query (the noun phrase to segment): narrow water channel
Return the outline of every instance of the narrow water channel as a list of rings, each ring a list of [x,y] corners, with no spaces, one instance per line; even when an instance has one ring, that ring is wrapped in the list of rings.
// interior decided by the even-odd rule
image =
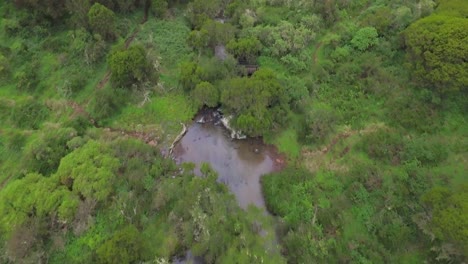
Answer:
[[[196,164],[196,173],[200,174],[199,169],[201,163],[206,162],[218,173],[218,181],[227,185],[235,195],[240,206],[245,209],[251,204],[261,208],[265,209],[265,203],[262,194],[260,180],[262,175],[276,171],[283,167],[283,159],[277,152],[273,146],[266,145],[259,139],[250,138],[239,140],[230,138],[230,133],[219,121],[213,111],[206,111],[197,116],[196,120],[202,119],[207,121],[203,123],[194,122],[188,129],[186,134],[176,145],[173,151],[176,161],[181,162],[192,162]]]

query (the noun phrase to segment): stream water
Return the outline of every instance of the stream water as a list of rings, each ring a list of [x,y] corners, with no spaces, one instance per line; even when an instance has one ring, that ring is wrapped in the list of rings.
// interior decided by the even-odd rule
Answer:
[[[195,120],[204,120],[204,123],[200,123],[194,122],[188,129],[186,134],[176,145],[173,151],[176,161],[181,162],[192,162],[196,164],[196,173],[200,174],[199,168],[201,163],[206,162],[218,173],[218,181],[227,185],[235,195],[240,206],[245,209],[251,204],[265,209],[265,203],[262,194],[260,180],[262,175],[276,171],[282,168],[284,164],[283,158],[279,155],[274,147],[265,144],[259,139],[250,138],[239,140],[231,138],[231,134],[221,123],[218,116],[215,111],[207,110],[197,116]]]

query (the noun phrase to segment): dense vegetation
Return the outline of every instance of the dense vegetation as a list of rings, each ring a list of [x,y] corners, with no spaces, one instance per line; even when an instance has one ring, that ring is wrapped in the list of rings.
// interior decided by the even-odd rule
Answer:
[[[468,259],[468,183],[466,176],[468,152],[467,96],[468,90],[468,2],[459,0],[346,1],[342,0],[309,1],[263,0],[136,0],[16,0],[0,2],[0,213],[0,263],[167,263],[188,251],[210,263],[461,263]],[[288,168],[261,178],[269,216],[257,208],[241,210],[225,186],[216,182],[216,174],[207,163],[201,167],[202,177],[194,177],[194,164],[177,164],[163,155],[179,132],[181,123],[189,123],[199,108],[219,107],[232,118],[232,126],[251,136],[261,136],[288,157]]]

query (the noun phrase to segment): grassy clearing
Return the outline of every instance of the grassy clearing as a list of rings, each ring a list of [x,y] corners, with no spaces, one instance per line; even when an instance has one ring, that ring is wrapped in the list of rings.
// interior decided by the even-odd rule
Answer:
[[[133,106],[128,106],[122,110],[121,114],[111,120],[111,126],[131,130],[149,130],[153,132],[157,131],[158,135],[163,138],[164,141],[171,141],[171,139],[177,135],[181,128],[180,123],[186,123],[190,121],[198,110],[187,96],[179,94],[168,94],[160,97],[155,97],[149,102],[142,107]]]
[[[297,134],[295,130],[291,128],[288,129],[283,131],[272,138],[266,138],[267,143],[273,144],[277,147],[280,152],[286,154],[289,158],[294,159],[298,158],[300,154],[301,148],[301,147],[298,141]]]

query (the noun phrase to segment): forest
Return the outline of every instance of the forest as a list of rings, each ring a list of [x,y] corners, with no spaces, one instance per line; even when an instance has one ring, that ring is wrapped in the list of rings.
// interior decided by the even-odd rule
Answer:
[[[0,0],[0,263],[394,263],[468,263],[468,17],[468,1],[458,0],[45,0]],[[285,159],[284,168],[263,176],[260,181],[266,208],[241,208],[228,187],[218,181],[218,173],[210,164],[178,163],[169,155],[182,127],[191,125],[198,110],[220,107],[233,128],[274,147]]]

